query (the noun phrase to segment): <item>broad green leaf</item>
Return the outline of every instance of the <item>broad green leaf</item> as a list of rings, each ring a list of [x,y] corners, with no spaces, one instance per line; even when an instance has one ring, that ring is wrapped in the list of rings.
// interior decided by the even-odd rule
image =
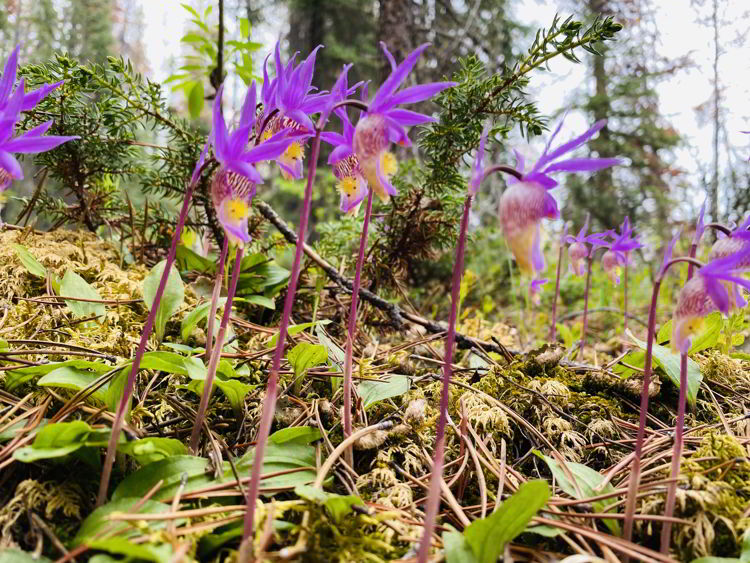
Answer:
[[[113,369],[113,367],[102,363],[85,360],[70,360],[62,362],[54,362],[37,366],[30,366],[17,369],[7,372],[6,378],[4,383],[7,389],[11,391],[17,387],[40,376],[47,374],[63,367],[72,367],[77,369],[93,371],[100,375]]]
[[[357,392],[362,400],[364,409],[386,399],[402,395],[408,391],[410,386],[410,381],[407,376],[394,374],[389,376],[383,380],[378,381],[374,380],[369,380],[361,381],[357,387]]]
[[[169,544],[154,545],[146,544],[136,544],[123,537],[118,536],[115,536],[103,539],[97,539],[86,543],[89,547],[96,550],[106,551],[113,554],[123,555],[129,558],[148,561],[155,563],[168,563],[171,559],[173,551]]]
[[[299,497],[324,507],[334,522],[339,523],[346,516],[352,513],[352,506],[364,506],[363,502],[359,497],[352,495],[342,495],[331,493],[327,493],[320,488],[309,485],[298,485],[294,491]]]
[[[318,321],[314,322],[303,323],[295,325],[292,325],[287,328],[287,335],[290,336],[297,334],[309,328],[320,325],[328,325],[331,321],[327,319]],[[278,339],[278,332],[272,336],[267,345],[267,347],[274,347]]]
[[[30,553],[14,548],[5,548],[0,551],[0,563],[52,563],[51,560],[43,556],[35,557]]]
[[[680,384],[680,355],[673,353],[670,349],[654,343],[652,349],[652,353],[654,362],[661,366],[671,381],[679,388]],[[698,391],[702,381],[702,376],[699,365],[693,360],[688,357],[687,366],[687,380],[688,384],[687,393],[687,398],[688,402],[691,406],[695,406]],[[628,329],[627,333],[633,342],[645,351],[646,343],[638,339]]]
[[[544,480],[534,480],[522,484],[516,493],[509,498],[492,514],[483,519],[475,520],[464,531],[464,535],[479,563],[495,563],[504,550],[506,544],[514,539],[525,530],[527,525],[538,511],[545,505],[550,495],[549,486]]]
[[[307,372],[311,368],[326,363],[328,359],[328,354],[325,346],[311,344],[307,342],[301,342],[287,353],[287,359],[292,367],[296,378]]]
[[[176,253],[176,259],[181,270],[194,270],[205,273],[214,273],[216,268],[215,262],[198,254],[191,249],[183,245],[178,245]]]
[[[188,108],[190,115],[193,119],[197,119],[200,115],[204,105],[204,89],[202,80],[197,80],[190,90],[188,97]]]
[[[689,354],[694,354],[706,349],[713,347],[718,343],[724,323],[724,321],[721,313],[717,311],[708,315],[704,320],[702,330],[692,341]]]
[[[454,530],[443,532],[442,538],[443,542],[445,559],[446,563],[479,563],[464,535],[459,532]]]
[[[244,532],[244,523],[240,521],[216,529],[213,533],[207,534],[200,537],[198,545],[198,552],[199,560],[208,560],[213,553],[225,544],[235,539],[242,537]]]
[[[139,464],[143,466],[172,456],[181,455],[185,455],[188,453],[186,445],[181,441],[173,438],[153,437],[148,437],[123,443],[118,446],[118,451],[125,453],[134,457]]]
[[[250,34],[251,25],[249,19],[248,18],[240,18],[240,26],[241,38],[245,39],[249,38]]]
[[[200,304],[187,315],[183,318],[181,326],[181,336],[183,340],[187,340],[190,335],[198,324],[200,322],[207,319],[211,306],[211,301],[207,301]],[[227,300],[224,296],[218,300],[218,306],[217,311],[224,306]]]
[[[116,501],[124,498],[131,497],[139,498],[146,494],[156,483],[163,479],[164,483],[152,498],[156,501],[170,498],[176,491],[180,484],[183,472],[189,476],[184,492],[187,493],[210,483],[212,479],[207,472],[210,464],[209,459],[186,455],[177,455],[153,462],[128,475],[117,487],[112,495],[112,501]]]
[[[46,278],[47,274],[46,268],[40,263],[36,259],[29,251],[26,247],[18,244],[13,244],[13,248],[14,248],[18,257],[28,272],[35,276],[42,278]]]
[[[322,436],[319,429],[307,426],[296,426],[282,429],[276,432],[269,437],[269,442],[279,445],[290,442],[306,445],[319,440]]]
[[[345,351],[338,346],[327,334],[321,325],[315,326],[315,333],[318,338],[319,342],[327,348],[329,360],[328,364],[333,367],[335,371],[343,373],[345,361]],[[331,389],[334,395],[339,388],[344,380],[340,377],[331,377]]]
[[[99,378],[101,375],[90,371],[78,369],[70,366],[65,366],[57,369],[43,376],[36,384],[42,386],[70,389],[78,391],[87,387]],[[108,384],[106,383],[90,395],[99,401],[106,402]]]
[[[545,461],[556,480],[557,485],[567,494],[576,499],[581,500],[614,492],[615,490],[611,483],[599,488],[605,478],[600,473],[585,465],[567,461],[565,465],[576,482],[569,480],[568,474],[557,461],[536,451],[536,455]],[[603,521],[614,535],[620,535],[620,526],[617,519],[608,519]],[[603,500],[592,502],[596,512],[602,513],[607,511],[606,507],[612,501]]]
[[[167,321],[177,312],[184,302],[184,285],[178,271],[172,266],[168,276],[167,281],[154,321],[155,332],[159,341],[163,340]],[[144,280],[143,285],[143,294],[144,300],[150,311],[153,307],[154,301],[166,264],[165,259],[154,266]]]
[[[670,319],[661,326],[657,333],[656,340],[657,344],[663,344],[670,341],[671,337],[672,329],[672,320]]]
[[[196,364],[192,360],[192,358],[187,358],[177,353],[162,351],[153,351],[144,354],[140,365],[140,369],[152,369],[180,375],[190,375],[190,370],[195,368]],[[200,362],[196,357],[196,361]]]
[[[63,297],[72,297],[90,299],[101,300],[99,293],[81,277],[70,269],[68,269],[60,283],[60,295]],[[81,318],[94,316],[103,317],[106,313],[105,304],[92,302],[65,300],[66,304],[75,317]]]
[[[249,385],[233,379],[227,380],[223,380],[218,377],[214,377],[214,385],[220,389],[222,393],[226,396],[235,412],[241,412],[245,396],[251,391],[255,389],[258,385]],[[194,380],[186,387],[200,397],[203,395],[204,384],[204,380]]]
[[[253,295],[246,295],[243,300],[253,304],[257,305],[273,310],[275,309],[275,304],[274,300],[270,298],[263,295],[255,294]]]
[[[574,337],[570,329],[565,325],[561,323],[557,323],[556,326],[559,334],[563,340],[564,346],[569,349],[573,346],[574,342]]]
[[[106,446],[109,437],[110,429],[99,430],[91,428],[88,424],[82,421],[74,421],[49,424],[37,432],[33,444],[15,450],[13,457],[18,461],[29,463],[44,459],[51,459],[63,457],[85,447],[97,447]]]
[[[147,500],[143,502],[142,495],[138,497],[131,497],[114,499],[93,511],[82,523],[76,535],[72,541],[72,548],[94,540],[95,536],[99,540],[104,539],[97,536],[106,530],[108,536],[119,535],[124,538],[139,534],[144,532],[124,521],[113,521],[109,519],[110,515],[116,513],[134,513],[136,506],[141,505],[136,513],[147,514],[163,513],[171,511],[170,505],[152,500]],[[149,520],[146,525],[151,530],[162,529],[165,525],[165,521]]]

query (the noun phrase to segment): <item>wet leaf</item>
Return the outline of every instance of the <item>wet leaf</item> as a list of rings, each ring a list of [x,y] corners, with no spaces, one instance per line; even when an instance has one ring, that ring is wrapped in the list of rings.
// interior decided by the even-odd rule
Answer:
[[[47,275],[46,268],[40,263],[36,259],[28,250],[26,247],[18,244],[13,244],[13,248],[15,249],[17,255],[27,271],[33,275],[44,279]]]
[[[288,352],[287,358],[294,371],[295,377],[299,377],[305,373],[311,368],[326,363],[328,359],[328,354],[324,345],[316,345],[305,342],[301,342]]]
[[[495,563],[504,550],[506,544],[522,533],[535,514],[545,505],[550,495],[549,486],[544,480],[534,480],[522,484],[516,493],[502,503],[499,509],[485,518],[476,520],[469,525],[464,531],[464,535],[479,563]]]
[[[83,522],[72,542],[72,548],[95,539],[102,540],[99,534],[106,531],[108,536],[119,535],[124,538],[140,534],[140,530],[123,521],[112,521],[108,517],[115,513],[132,513],[149,514],[170,512],[170,505],[152,500],[143,501],[142,497],[128,497],[113,500],[94,510]],[[146,527],[151,530],[162,529],[165,525],[165,521],[151,520],[146,522]],[[136,511],[138,504],[140,508]]]
[[[352,513],[352,506],[364,506],[363,502],[359,497],[352,495],[342,495],[326,492],[320,488],[309,485],[299,485],[294,490],[295,494],[304,499],[323,507],[334,522],[339,523],[346,516]]]
[[[184,301],[184,285],[178,271],[172,265],[162,297],[160,301],[154,322],[154,328],[159,341],[163,340],[167,321],[179,310]],[[150,311],[153,307],[154,301],[166,263],[165,259],[154,266],[144,280],[143,285],[143,298]]]
[[[101,300],[99,293],[81,277],[70,269],[68,269],[60,283],[60,295],[64,297],[73,297],[97,300]],[[106,313],[106,308],[104,304],[92,302],[66,300],[65,302],[75,317],[82,318],[94,316],[103,317]]]
[[[142,466],[177,455],[184,455],[188,453],[186,445],[181,441],[173,438],[153,437],[148,437],[126,442],[118,446],[118,451],[134,457],[137,462]]]
[[[364,409],[386,399],[402,395],[408,391],[410,386],[410,381],[407,376],[394,374],[378,381],[374,380],[368,380],[360,382],[357,387],[357,392],[362,400]]]

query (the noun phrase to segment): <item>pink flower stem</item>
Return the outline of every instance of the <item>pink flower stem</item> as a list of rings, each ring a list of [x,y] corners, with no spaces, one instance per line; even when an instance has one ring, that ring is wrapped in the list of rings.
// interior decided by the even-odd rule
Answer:
[[[452,372],[453,354],[461,280],[463,269],[469,213],[473,196],[468,195],[465,201],[452,279],[451,310],[448,329],[445,340],[443,375],[443,383],[441,396],[439,420],[436,432],[436,442],[434,458],[427,501],[426,513],[423,528],[423,534],[418,553],[418,563],[427,563],[441,497],[440,493],[444,459],[445,439],[445,426],[447,421],[449,402],[449,395]]]
[[[561,270],[564,251],[564,246],[561,242],[560,246],[556,271],[555,296],[553,302],[551,323],[548,340],[553,343],[556,339],[557,332],[556,330],[557,308],[557,303],[559,296]]]
[[[110,479],[115,457],[119,435],[122,429],[126,412],[133,394],[137,375],[153,328],[155,319],[176,254],[177,246],[183,230],[194,191],[201,174],[208,164],[207,161],[194,175],[185,192],[183,203],[171,243],[163,273],[150,311],[145,323],[137,351],[120,401],[115,414],[102,471],[96,506],[101,506],[106,500]]]
[[[205,352],[205,358],[210,360],[213,341],[213,334],[214,330],[216,313],[218,308],[218,302],[220,297],[223,280],[225,264],[228,252],[228,237],[225,235],[219,261],[219,266],[212,295],[211,307],[207,321]]]
[[[278,388],[278,374],[282,360],[289,323],[301,267],[301,260],[312,200],[312,191],[320,149],[322,124],[318,124],[309,159],[308,172],[303,204],[300,216],[300,221],[294,261],[284,306],[272,367],[267,384],[260,425],[257,437],[250,481],[246,497],[247,509],[245,514],[242,553],[249,553],[254,529],[254,517],[260,482],[266,443],[268,439],[274,415]]]
[[[628,328],[628,263],[627,258],[624,265],[623,278],[623,287],[624,291],[623,298],[623,308],[624,312],[623,316],[624,320],[624,332],[626,332]]]
[[[594,249],[591,249],[587,258],[587,273],[584,297],[583,323],[580,346],[580,357],[583,358],[588,326],[588,309],[589,295],[590,291]]]
[[[352,298],[349,315],[348,326],[348,335],[346,347],[344,376],[343,383],[343,394],[344,414],[343,435],[346,440],[352,433],[352,366],[353,348],[356,332],[356,321],[358,298],[360,287],[362,268],[367,247],[368,233],[373,201],[373,189],[369,188],[366,207],[360,239],[359,250],[352,289]],[[352,449],[348,448],[345,453],[346,461],[353,467],[353,456]]]
[[[637,433],[633,461],[626,499],[623,533],[623,538],[627,541],[632,541],[633,523],[635,513],[641,468],[641,460],[648,409],[649,397],[648,393],[650,385],[652,370],[652,361],[653,343],[656,330],[656,323],[655,319],[659,292],[662,281],[669,268],[674,264],[681,262],[688,262],[700,267],[701,263],[693,258],[683,257],[673,259],[665,264],[654,282],[648,320],[648,328],[644,366],[639,417],[639,425]]]
[[[671,541],[671,532],[672,522],[668,520],[673,514],[676,501],[677,479],[680,469],[683,446],[684,423],[686,404],[686,397],[688,384],[687,379],[687,363],[688,357],[686,353],[682,353],[680,357],[680,384],[678,402],[678,409],[675,430],[674,444],[670,476],[664,515],[667,519],[663,523],[661,534],[661,553],[666,554],[668,553]]]
[[[214,380],[220,359],[226,333],[230,318],[233,298],[235,294],[240,273],[243,253],[243,247],[237,247],[235,262],[231,276],[227,297],[219,330],[216,341],[216,345],[211,356],[204,385],[203,392],[191,435],[190,446],[190,451],[196,454],[198,450],[198,445],[202,426],[211,394]]]

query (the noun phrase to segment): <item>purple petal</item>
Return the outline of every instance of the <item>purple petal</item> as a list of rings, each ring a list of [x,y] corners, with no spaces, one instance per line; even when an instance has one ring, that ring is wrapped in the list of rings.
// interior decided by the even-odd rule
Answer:
[[[227,127],[222,112],[222,97],[224,84],[222,83],[218,90],[214,101],[212,113],[212,124],[213,128],[212,133],[216,157],[221,162],[231,159],[233,155],[229,154],[229,143]]]
[[[253,165],[247,162],[236,160],[225,162],[224,166],[228,169],[239,174],[248,179],[252,182],[258,184],[263,183],[263,179]]]
[[[21,45],[19,43],[11,53],[6,62],[0,82],[0,106],[7,100],[11,92],[17,76],[17,67],[18,57]]]
[[[415,65],[422,53],[429,45],[429,43],[425,43],[410,53],[402,63],[395,68],[379,89],[375,97],[370,105],[370,110],[373,114],[379,112],[382,104],[386,104],[390,97],[401,84]]]
[[[551,189],[555,188],[559,184],[556,180],[542,173],[538,172],[533,172],[530,174],[524,175],[522,179],[524,181],[531,182],[539,184],[546,189]]]
[[[660,275],[664,274],[666,266],[672,258],[673,249],[681,234],[681,229],[671,240],[666,249],[663,258],[662,262],[662,266],[660,270]]]
[[[340,161],[354,153],[350,147],[345,145],[339,145],[332,151],[329,157],[328,162],[329,165]]]
[[[0,149],[0,168],[5,170],[14,178],[20,180],[24,179],[23,171],[18,161],[14,158],[12,154]]]
[[[283,154],[294,140],[290,138],[286,138],[279,141],[268,140],[242,154],[241,160],[248,163],[256,163],[261,161],[272,160]]]
[[[37,136],[27,137],[23,136],[6,142],[2,145],[2,149],[10,152],[30,154],[44,152],[53,149],[62,144],[68,141],[81,138],[77,136],[51,136],[41,137]]]
[[[714,279],[708,278],[704,280],[704,287],[708,296],[709,296],[718,310],[725,314],[729,312],[730,301],[728,292],[727,291],[723,284]]]
[[[621,159],[613,158],[578,158],[574,159],[570,159],[551,164],[544,168],[544,174],[561,171],[568,172],[594,171],[617,165],[622,163]]]
[[[552,161],[566,153],[571,152],[585,143],[607,124],[606,118],[598,121],[588,130],[581,135],[562,145],[550,153],[546,157],[546,162]]]
[[[36,127],[29,130],[23,134],[23,137],[29,137],[40,136],[44,134],[51,126],[54,122],[54,120],[50,120],[43,123]]]
[[[406,88],[399,92],[393,95],[388,103],[392,106],[417,102],[428,99],[445,89],[455,86],[457,82],[436,82],[432,83],[418,85]]]
[[[540,233],[540,228],[539,223],[537,223],[536,230],[533,241],[532,246],[532,266],[535,272],[539,272],[543,271],[545,266],[544,258],[543,254],[541,250]]]
[[[257,100],[256,83],[253,79],[251,86],[247,90],[241,112],[238,128],[247,128],[252,129],[255,121]]]
[[[204,145],[199,157],[198,161],[197,161],[191,176],[191,184],[195,185],[198,180],[200,172],[205,162],[205,158],[207,154],[209,147],[211,143],[211,138],[209,137]]]
[[[559,218],[560,214],[557,203],[556,199],[549,193],[545,193],[543,200],[543,207],[542,212],[544,217],[548,218],[553,219]]]
[[[21,111],[27,111],[34,108],[37,104],[51,92],[64,83],[62,80],[52,84],[46,84],[39,88],[25,95],[21,107]]]
[[[402,125],[407,126],[417,125],[429,122],[437,122],[436,118],[424,114],[404,109],[390,109],[385,114],[390,119]]]
[[[395,71],[397,66],[395,59],[386,46],[385,42],[381,41],[380,40],[379,44],[391,66],[391,72]]]

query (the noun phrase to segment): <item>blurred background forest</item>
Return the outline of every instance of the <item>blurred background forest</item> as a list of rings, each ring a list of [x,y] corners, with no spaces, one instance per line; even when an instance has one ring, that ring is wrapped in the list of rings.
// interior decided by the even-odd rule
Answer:
[[[628,165],[586,177],[570,176],[556,193],[564,218],[578,228],[589,210],[596,228],[615,228],[627,214],[651,244],[641,256],[649,261],[660,252],[662,242],[679,228],[692,223],[707,193],[711,220],[736,221],[750,209],[750,178],[747,165],[748,139],[739,132],[750,128],[750,59],[745,39],[749,25],[747,3],[728,0],[222,0],[5,0],[0,15],[0,53],[4,58],[17,42],[23,42],[22,63],[43,63],[62,51],[83,64],[108,64],[107,56],[123,57],[131,66],[123,71],[161,85],[165,111],[181,120],[155,119],[156,126],[130,133],[126,143],[142,148],[172,146],[175,137],[186,146],[207,133],[212,100],[222,75],[230,75],[225,98],[236,109],[251,79],[262,80],[263,59],[278,38],[287,54],[306,53],[321,43],[314,83],[323,89],[332,85],[343,63],[354,62],[351,79],[378,82],[390,71],[377,43],[384,40],[398,60],[425,40],[434,44],[414,75],[417,83],[452,77],[469,60],[483,66],[483,72],[494,73],[515,62],[551,13],[588,19],[610,15],[625,26],[615,41],[601,46],[601,56],[586,56],[580,64],[560,58],[532,79],[519,103],[532,102],[553,123],[569,108],[566,130],[581,131],[594,120],[609,117],[609,125],[589,146],[593,154],[625,157]],[[175,204],[162,184],[171,172],[167,163],[138,161],[138,153],[128,152],[115,158],[102,154],[102,168],[92,167],[71,186],[54,173],[57,162],[26,159],[27,181],[16,184],[2,212],[3,221],[47,227],[88,228],[123,243],[135,253],[139,212],[152,207],[149,243],[160,244],[157,217],[171,215]],[[405,188],[392,206],[375,206],[376,226],[371,248],[370,287],[399,291],[408,286],[423,308],[442,295],[448,281],[461,193],[432,193],[409,183],[422,155],[418,149],[403,155],[398,183]],[[498,175],[484,185],[473,211],[466,286],[483,279],[475,304],[487,314],[505,298],[514,299],[513,267],[497,224],[497,206],[504,180]],[[319,175],[312,239],[320,253],[342,270],[350,270],[358,226],[356,220],[339,216],[333,175],[326,171]],[[295,224],[303,185],[274,176],[258,193],[291,224]],[[512,147],[531,154],[541,153],[540,140],[515,128],[495,147],[494,162],[512,162]],[[256,245],[263,251],[274,234],[260,217],[254,224]],[[432,213],[418,215],[433,225],[408,234],[415,209]],[[193,226],[212,235],[212,220],[196,211]],[[547,251],[556,253],[561,221],[547,233]],[[131,234],[112,236],[112,224],[131,222]],[[94,207],[119,211],[119,218],[93,212]],[[99,100],[112,93],[93,89],[85,95]],[[151,97],[157,86],[144,81],[144,97]],[[100,202],[114,194],[127,195],[105,205]],[[578,279],[567,290],[580,295]],[[200,145],[186,151],[194,158]]]

